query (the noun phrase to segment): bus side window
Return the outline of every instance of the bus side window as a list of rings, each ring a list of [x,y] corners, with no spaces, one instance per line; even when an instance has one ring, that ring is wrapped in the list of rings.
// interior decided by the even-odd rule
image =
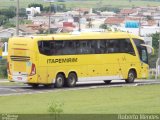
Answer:
[[[134,55],[135,55],[134,49],[132,44],[130,40],[128,39],[127,38],[128,48],[128,53]]]
[[[51,52],[50,45],[50,41],[39,41],[38,43],[39,51],[40,53],[46,55],[50,55],[50,50]]]
[[[70,55],[75,54],[76,50],[75,51],[74,41],[64,41],[64,45],[63,52],[64,55]]]
[[[105,41],[104,40],[101,40],[97,41],[97,46],[96,53],[101,54],[105,53],[106,46],[105,45]]]
[[[43,49],[42,46],[43,48],[42,41],[39,41],[38,44],[38,48],[40,53],[43,54]]]
[[[89,50],[88,46],[87,41],[78,41],[78,43],[76,43],[76,46],[80,46],[77,48],[77,53],[81,54],[85,54],[89,53],[88,49]]]
[[[112,40],[108,40],[108,53],[113,53],[114,51],[114,46],[113,42],[110,41]]]
[[[81,54],[82,52],[80,45],[80,41],[76,41],[75,45],[76,43],[76,54]]]
[[[124,39],[120,40],[120,52],[123,53],[127,53],[135,55],[133,47],[129,39]]]
[[[108,46],[108,53],[119,53],[120,52],[119,45],[119,40],[109,40],[108,43],[109,43]]]
[[[90,41],[91,43],[91,53],[94,54],[96,53],[97,45],[97,41],[95,40]]]
[[[55,55],[61,55],[63,52],[64,45],[64,41],[55,41],[55,48],[54,46],[55,51]]]

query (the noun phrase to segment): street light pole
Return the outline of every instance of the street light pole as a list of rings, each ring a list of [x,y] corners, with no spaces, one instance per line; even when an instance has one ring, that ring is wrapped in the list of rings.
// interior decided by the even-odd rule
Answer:
[[[17,4],[16,15],[16,36],[20,35],[19,34],[19,0],[17,0]]]

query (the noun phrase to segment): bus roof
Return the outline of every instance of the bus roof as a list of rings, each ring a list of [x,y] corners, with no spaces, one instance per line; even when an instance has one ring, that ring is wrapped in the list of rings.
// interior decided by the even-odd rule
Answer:
[[[90,40],[97,39],[101,40],[102,39],[117,39],[128,38],[132,38],[143,39],[141,38],[140,37],[133,34],[132,34],[125,32],[88,32],[86,33],[61,33],[57,34],[43,35],[27,36],[22,37],[18,37],[18,39],[26,38],[27,41],[27,37],[28,38],[32,39],[31,38],[37,41],[44,40],[82,40],[86,39]],[[17,40],[17,37],[16,38]]]

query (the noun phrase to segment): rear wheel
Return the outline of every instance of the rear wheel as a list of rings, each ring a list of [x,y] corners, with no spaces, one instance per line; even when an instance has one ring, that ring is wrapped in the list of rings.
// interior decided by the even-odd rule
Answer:
[[[68,78],[66,82],[67,87],[74,87],[76,85],[77,79],[77,75],[74,73],[70,73],[68,76]]]
[[[127,84],[128,83],[133,83],[136,77],[136,74],[134,70],[130,70],[128,74],[128,78],[125,80]]]
[[[105,84],[107,84],[111,83],[112,80],[104,80]]]
[[[63,74],[58,74],[56,77],[55,86],[56,88],[60,88],[63,87],[65,78]]]

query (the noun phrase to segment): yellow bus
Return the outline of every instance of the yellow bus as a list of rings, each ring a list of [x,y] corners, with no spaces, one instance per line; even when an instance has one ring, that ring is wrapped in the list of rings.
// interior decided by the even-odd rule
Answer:
[[[148,55],[146,47],[143,40],[139,37],[132,34],[127,33],[123,32],[89,32],[91,33],[67,34],[56,34],[43,36],[21,37],[14,37],[9,39],[8,47],[8,78],[10,81],[21,82],[28,84],[34,87],[41,85],[50,86],[48,85],[54,84],[56,88],[60,88],[64,86],[73,87],[76,85],[76,82],[95,81],[104,81],[105,83],[109,83],[113,80],[124,80],[128,83],[133,83],[135,79],[144,79],[148,77],[148,72],[149,68],[148,61]]]

